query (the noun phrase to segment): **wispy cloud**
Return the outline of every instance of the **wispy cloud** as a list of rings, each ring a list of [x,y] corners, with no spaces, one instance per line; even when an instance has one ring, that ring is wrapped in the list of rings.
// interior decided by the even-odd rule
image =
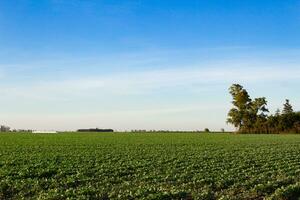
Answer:
[[[178,87],[189,89],[203,85],[218,84],[238,82],[247,83],[286,81],[296,80],[300,79],[300,68],[294,67],[289,67],[281,68],[277,66],[273,67],[264,67],[260,65],[255,66],[238,64],[230,64],[225,62],[215,64],[209,67],[198,67],[196,66],[178,69],[152,70],[127,73],[121,73],[102,76],[92,76],[80,77],[80,76],[69,78],[62,80],[49,80],[39,81],[25,85],[9,86],[3,87],[0,89],[8,95],[14,94],[22,96],[42,98],[54,96],[59,96],[64,97],[69,95],[86,94],[95,92],[105,95],[110,94],[115,95],[145,94],[165,89],[175,89]],[[222,65],[222,67],[218,67],[217,65]]]

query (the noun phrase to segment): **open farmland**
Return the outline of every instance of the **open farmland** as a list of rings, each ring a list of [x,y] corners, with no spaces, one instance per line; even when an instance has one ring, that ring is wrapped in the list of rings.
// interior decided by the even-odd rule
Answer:
[[[300,135],[252,135],[177,133],[159,134],[103,133],[27,134],[0,134],[0,199],[123,199],[262,199],[266,198],[275,199],[297,199],[300,195]]]

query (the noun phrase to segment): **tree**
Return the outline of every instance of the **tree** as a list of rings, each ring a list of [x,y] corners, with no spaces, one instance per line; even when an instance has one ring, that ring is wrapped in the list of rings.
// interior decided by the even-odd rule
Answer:
[[[259,132],[266,131],[266,127],[267,115],[266,113],[270,111],[265,107],[267,106],[267,102],[265,97],[260,97],[262,98],[256,98],[252,101],[249,103],[249,107],[246,117],[243,131],[259,133]]]
[[[236,127],[239,132],[248,133],[300,133],[300,112],[294,112],[293,108],[288,99],[287,98],[283,106],[282,113],[278,108],[274,115],[268,115],[267,101],[265,97],[256,98],[252,101],[248,93],[241,85],[237,84],[233,84],[229,89],[229,91],[232,96],[233,100],[232,102],[233,106],[228,113],[227,123],[230,123]]]
[[[252,102],[251,103],[251,109],[253,110],[251,110],[254,114],[264,117],[268,116],[265,114],[270,111],[266,107],[267,105],[267,101],[265,97],[260,97],[262,98],[254,98],[256,99]]]
[[[300,133],[300,121],[296,121],[294,124],[294,128],[296,133]]]
[[[281,128],[280,127],[279,125],[280,121],[280,112],[278,115],[276,111],[275,115],[272,115],[267,118],[267,121],[268,133],[279,133]]]
[[[280,116],[281,112],[279,108],[277,110],[276,108],[275,115],[276,116]]]
[[[267,129],[267,117],[266,113],[270,111],[267,108],[267,101],[265,97],[256,98],[252,101],[247,91],[241,85],[237,84],[233,84],[229,89],[230,94],[231,94],[233,99],[232,103],[234,106],[229,112],[227,122],[232,124],[241,132],[260,132]]]
[[[285,104],[283,104],[284,108],[283,106],[282,114],[290,114],[294,112],[293,109],[293,108],[288,99],[287,98]]]
[[[282,115],[280,117],[280,121],[279,125],[284,132],[289,132],[293,131],[295,122],[297,121],[297,117],[295,112],[294,114],[293,108],[288,99],[286,99],[286,101],[283,105]]]
[[[0,132],[9,132],[10,131],[10,127],[2,125],[0,127]]]
[[[229,93],[232,95],[233,99],[232,104],[235,106],[229,111],[228,116],[227,123],[233,124],[236,128],[240,130],[245,122],[247,118],[247,111],[251,102],[251,101],[250,97],[247,91],[241,85],[237,84],[233,84],[229,89]]]

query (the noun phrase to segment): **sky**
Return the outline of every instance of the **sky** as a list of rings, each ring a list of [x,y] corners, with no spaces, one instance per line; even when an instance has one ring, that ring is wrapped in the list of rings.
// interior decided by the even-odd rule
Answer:
[[[238,83],[244,86],[252,98],[266,96],[271,114],[284,103],[285,99],[289,99],[295,110],[300,110],[300,0],[163,0],[38,0],[1,0],[0,5],[0,99],[0,123],[19,129],[52,130],[75,130],[79,128],[112,128],[116,130],[150,129],[187,130],[219,129],[233,130],[232,126],[226,124],[227,113],[231,106],[231,97],[227,91],[231,84]]]

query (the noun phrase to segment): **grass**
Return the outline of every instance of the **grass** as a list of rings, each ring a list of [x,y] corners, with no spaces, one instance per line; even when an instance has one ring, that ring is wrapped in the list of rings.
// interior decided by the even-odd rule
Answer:
[[[300,195],[300,135],[237,135],[233,134],[171,133],[134,134],[130,133],[75,133],[53,134],[0,134],[0,199],[124,199],[264,199],[297,199]]]

